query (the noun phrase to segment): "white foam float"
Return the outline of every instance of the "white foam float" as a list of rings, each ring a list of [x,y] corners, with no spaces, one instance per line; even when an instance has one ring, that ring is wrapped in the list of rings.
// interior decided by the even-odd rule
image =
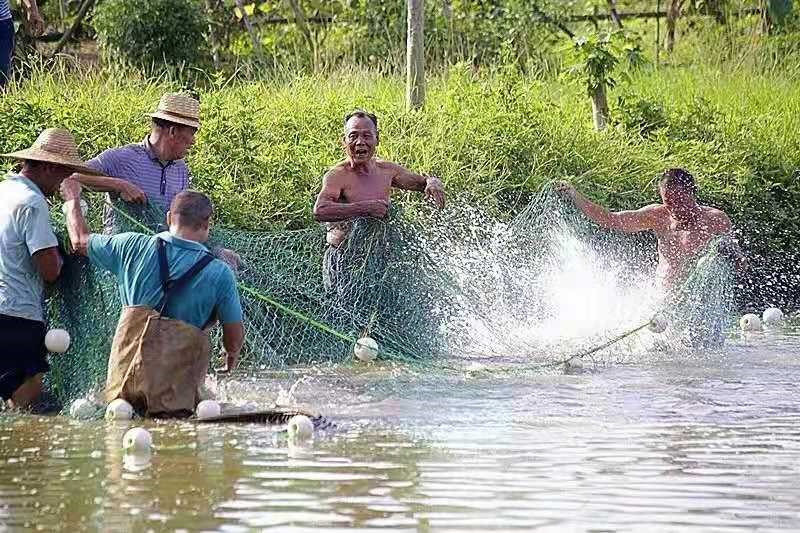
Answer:
[[[311,440],[313,437],[314,429],[312,421],[306,415],[295,415],[288,421],[288,429],[289,437],[296,442],[303,442]]]
[[[770,307],[765,310],[762,315],[762,320],[764,325],[771,326],[777,325],[783,321],[785,317],[783,312],[778,308],[774,307]]]
[[[754,332],[762,330],[762,323],[760,318],[756,314],[749,313],[741,317],[739,323],[741,330],[747,332]]]
[[[65,353],[69,348],[71,341],[69,333],[63,329],[51,329],[46,333],[45,340],[45,346],[48,351],[52,353]]]
[[[666,319],[661,315],[655,314],[648,325],[648,328],[651,332],[660,334],[664,332],[668,328],[668,323]]]
[[[146,429],[139,427],[131,428],[124,434],[123,439],[122,446],[126,453],[146,453],[151,451],[152,445],[152,436]]]
[[[199,402],[196,408],[196,415],[198,419],[206,419],[221,416],[221,406],[217,401],[208,399]]]
[[[108,420],[126,421],[133,419],[133,408],[131,404],[122,398],[117,398],[108,404],[105,413],[105,418]]]
[[[361,337],[356,343],[354,347],[354,353],[355,357],[364,362],[369,362],[374,360],[377,358],[379,347],[377,342],[370,337]]]

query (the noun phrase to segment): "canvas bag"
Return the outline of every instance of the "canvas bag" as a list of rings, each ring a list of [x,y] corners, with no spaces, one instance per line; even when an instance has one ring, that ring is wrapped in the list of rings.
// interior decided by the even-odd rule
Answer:
[[[178,279],[170,281],[166,253],[166,242],[157,238],[160,277],[164,295],[157,311],[149,306],[127,306],[123,308],[113,341],[109,360],[106,386],[104,395],[106,403],[120,397],[129,402],[138,413],[148,416],[167,416],[178,417],[191,415],[199,401],[198,388],[203,382],[208,369],[210,354],[210,342],[208,336],[203,330],[185,322],[167,317],[163,314],[169,300],[184,287],[213,260],[213,256],[207,254]]]

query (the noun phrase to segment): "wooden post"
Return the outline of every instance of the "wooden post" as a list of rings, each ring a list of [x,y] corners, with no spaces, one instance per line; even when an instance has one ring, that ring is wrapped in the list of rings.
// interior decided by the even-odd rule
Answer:
[[[407,74],[406,101],[408,109],[415,109],[420,107],[424,104],[425,96],[424,42],[424,0],[407,0]]]
[[[619,29],[623,29],[623,25],[620,17],[618,12],[616,8],[616,0],[607,0],[609,8],[610,15],[615,26]]]
[[[605,129],[607,125],[609,113],[605,84],[601,83],[599,87],[597,87],[591,97],[592,105],[592,113],[594,126],[596,131],[601,131]]]

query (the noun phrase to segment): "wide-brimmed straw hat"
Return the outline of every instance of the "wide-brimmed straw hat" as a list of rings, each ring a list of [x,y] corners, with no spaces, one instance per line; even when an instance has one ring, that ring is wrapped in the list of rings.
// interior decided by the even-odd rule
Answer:
[[[168,93],[163,95],[155,112],[148,116],[158,118],[170,122],[193,127],[199,129],[200,125],[199,115],[200,107],[199,101],[185,94],[177,93]]]
[[[61,128],[50,128],[42,131],[31,147],[26,149],[10,153],[0,154],[3,157],[25,160],[51,163],[61,165],[77,172],[97,175],[97,171],[87,166],[81,159],[73,136],[68,130]]]

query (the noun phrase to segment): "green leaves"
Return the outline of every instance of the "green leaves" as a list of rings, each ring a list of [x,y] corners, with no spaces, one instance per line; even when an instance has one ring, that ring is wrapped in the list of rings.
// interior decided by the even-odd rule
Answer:
[[[102,49],[108,59],[121,61],[148,70],[160,71],[163,64],[175,67],[197,66],[205,62],[207,55],[205,33],[208,27],[198,0],[105,0],[96,7],[93,23]]]
[[[592,95],[603,86],[613,88],[617,82],[615,75],[626,77],[628,70],[638,68],[644,61],[638,37],[623,31],[595,33],[588,36],[576,37],[571,46],[566,49],[568,64],[566,72],[568,77],[585,84],[588,95]],[[618,70],[621,63],[625,70]]]

